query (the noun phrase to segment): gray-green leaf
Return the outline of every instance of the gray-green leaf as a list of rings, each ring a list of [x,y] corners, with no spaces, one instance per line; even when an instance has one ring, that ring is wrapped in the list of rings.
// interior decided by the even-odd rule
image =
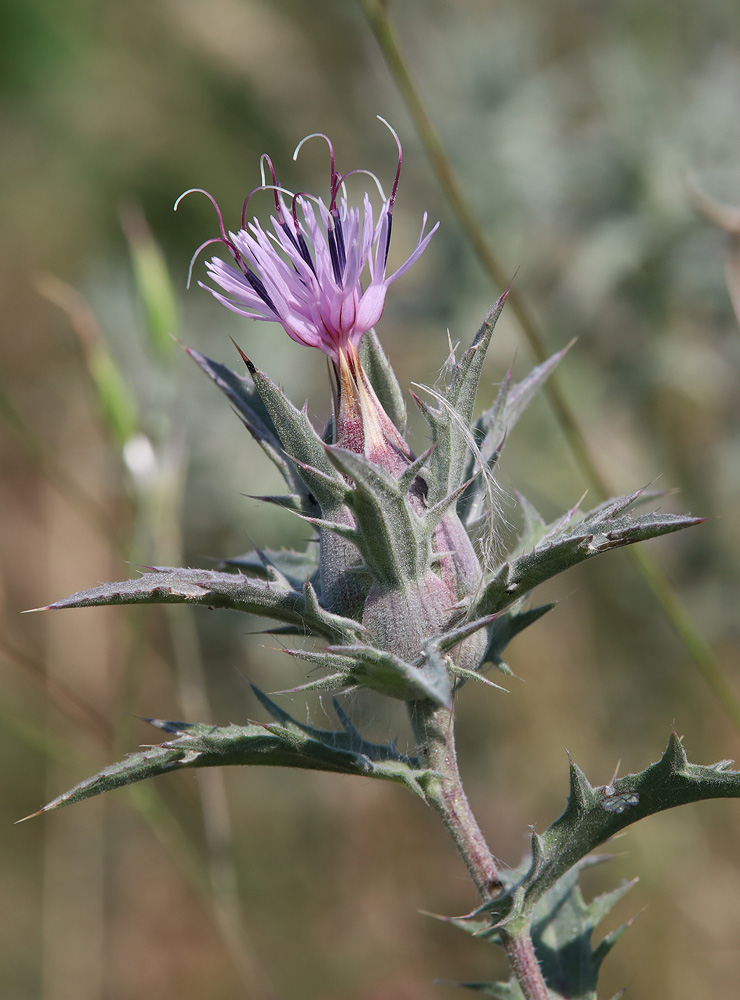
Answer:
[[[298,723],[261,692],[256,691],[257,696],[276,721],[266,724],[216,726],[161,720],[145,720],[174,738],[158,745],[148,746],[99,772],[53,800],[33,816],[98,795],[110,790],[179,769],[234,765],[284,766],[374,777],[403,784],[424,798],[423,785],[427,772],[419,767],[417,761],[398,752],[393,744],[379,745],[364,741],[340,707],[335,705],[342,728],[336,731],[319,729]]]
[[[308,582],[300,589],[291,587],[286,581],[283,585],[247,577],[241,574],[182,568],[152,567],[151,571],[131,580],[103,584],[50,604],[43,610],[143,603],[182,603],[199,604],[214,608],[225,608],[267,617],[299,628],[307,634],[320,636],[335,642],[354,642],[363,637],[365,631],[359,623],[328,612],[320,606],[313,588]]]

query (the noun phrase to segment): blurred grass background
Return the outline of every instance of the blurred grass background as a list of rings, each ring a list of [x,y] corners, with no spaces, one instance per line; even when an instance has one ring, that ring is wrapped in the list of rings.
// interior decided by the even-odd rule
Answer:
[[[212,192],[234,226],[245,194],[258,182],[258,156],[269,150],[287,186],[320,190],[328,178],[325,150],[309,144],[296,167],[290,153],[304,133],[323,130],[333,137],[341,169],[368,166],[389,184],[396,154],[375,114],[386,116],[403,136],[405,163],[394,228],[396,260],[413,245],[422,211],[443,222],[423,260],[393,289],[379,332],[404,383],[434,380],[450,335],[465,344],[496,294],[444,199],[361,9],[354,1],[138,0],[125,5],[84,0],[21,0],[0,10],[0,171],[3,345],[0,384],[3,822],[0,826],[0,993],[13,1000],[128,1000],[135,997],[404,1000],[462,995],[433,979],[488,979],[504,970],[498,954],[417,912],[463,913],[475,903],[462,866],[429,812],[398,789],[338,777],[265,770],[178,774],[13,828],[12,821],[154,735],[135,715],[232,721],[264,717],[247,682],[275,691],[299,681],[296,664],[265,648],[244,617],[179,609],[105,609],[20,618],[19,613],[100,581],[128,577],[142,562],[200,564],[259,545],[298,545],[306,534],[294,521],[247,498],[278,486],[221,395],[169,341],[167,333],[236,367],[230,334],[320,420],[328,412],[324,365],[277,330],[230,315],[185,279],[192,249],[217,230],[211,206],[195,195],[171,213],[180,191],[198,185]],[[680,492],[665,504],[709,516],[707,524],[648,546],[710,644],[731,685],[737,686],[740,451],[740,339],[723,272],[727,237],[692,211],[685,178],[691,170],[740,206],[740,18],[733,0],[618,0],[614,1],[408,0],[393,10],[399,38],[467,196],[553,352],[577,335],[560,377],[600,468],[617,493],[654,483]],[[517,863],[531,823],[541,830],[560,813],[566,793],[567,747],[595,784],[658,759],[673,724],[696,762],[739,756],[739,736],[624,552],[616,552],[554,582],[540,596],[560,605],[508,651],[516,675],[509,695],[460,693],[458,713],[462,765],[474,804],[499,858]],[[740,971],[740,810],[730,801],[684,808],[636,826],[616,845],[617,859],[588,875],[591,893],[639,874],[613,923],[646,908],[604,966],[603,996],[627,984],[634,1000],[736,998]],[[520,490],[550,518],[576,502],[586,487],[545,400],[534,405],[509,440],[500,475],[506,491]],[[532,360],[510,313],[498,329],[481,404],[486,404],[510,363],[523,376]],[[359,724],[382,738],[404,733],[401,714],[364,699],[351,705]],[[285,698],[294,715],[330,723],[330,704]],[[142,262],[160,281],[152,315],[140,277]],[[164,259],[178,291],[170,303],[160,270]]]

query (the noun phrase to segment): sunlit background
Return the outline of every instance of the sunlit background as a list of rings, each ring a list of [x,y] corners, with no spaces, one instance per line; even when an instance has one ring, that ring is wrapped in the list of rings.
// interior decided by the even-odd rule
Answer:
[[[292,148],[309,131],[331,134],[342,170],[366,166],[391,185],[396,147],[376,114],[391,120],[405,144],[391,255],[398,262],[413,248],[424,210],[442,225],[421,262],[393,288],[378,331],[404,385],[435,379],[450,338],[466,344],[497,293],[450,208],[358,0],[130,0],[21,0],[0,10],[0,146],[2,366],[0,372],[2,675],[2,822],[0,826],[0,993],[9,1000],[320,1000],[416,1000],[462,996],[449,982],[491,979],[505,972],[499,953],[418,911],[463,914],[476,904],[462,865],[431,812],[401,789],[355,778],[265,769],[179,773],[13,827],[12,822],[140,744],[158,739],[138,716],[239,722],[266,718],[248,683],[275,692],[305,677],[245,616],[170,608],[99,609],[20,617],[19,612],[152,563],[206,566],[256,545],[300,546],[307,533],[299,522],[249,498],[278,489],[274,474],[220,394],[169,337],[239,367],[231,336],[321,422],[329,411],[324,358],[294,344],[278,329],[232,316],[186,277],[194,247],[217,232],[215,211],[201,194],[171,206],[187,187],[208,188],[233,227],[268,150],[286,187],[323,192],[329,180],[326,148],[315,141],[292,163]],[[671,491],[663,507],[707,515],[705,525],[647,544],[738,698],[740,338],[725,275],[740,284],[726,234],[695,210],[692,190],[740,207],[740,17],[735,0],[530,0],[406,0],[391,9],[401,47],[468,200],[553,353],[576,336],[559,378],[601,473],[619,494],[647,485]],[[529,826],[542,830],[562,811],[567,790],[567,748],[596,785],[657,760],[674,725],[697,763],[740,756],[740,733],[628,556],[618,551],[554,581],[541,596],[560,604],[509,649],[510,693],[461,691],[458,702],[461,763],[472,801],[497,857],[514,865],[526,849]],[[617,858],[588,874],[588,894],[640,876],[604,931],[644,911],[605,963],[603,997],[626,985],[633,1000],[735,1000],[740,979],[740,804],[725,800],[671,811],[635,826],[613,846]],[[550,519],[576,503],[588,486],[545,399],[534,404],[507,442],[500,479],[509,496],[520,490]],[[480,404],[489,403],[508,366],[523,376],[534,360],[510,310],[498,328]],[[378,738],[405,737],[401,710],[363,698],[344,700],[359,726]],[[330,701],[287,695],[281,702],[298,717],[333,726]],[[177,291],[169,303],[163,260]]]

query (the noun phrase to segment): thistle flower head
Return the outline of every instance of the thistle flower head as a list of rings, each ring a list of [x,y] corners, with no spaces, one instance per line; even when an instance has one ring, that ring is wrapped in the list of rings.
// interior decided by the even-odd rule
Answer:
[[[263,183],[245,199],[240,230],[227,234],[219,207],[209,194],[219,216],[220,236],[203,244],[195,254],[211,243],[220,243],[231,253],[231,262],[214,256],[206,265],[209,276],[222,291],[202,285],[230,310],[257,320],[279,322],[294,341],[324,351],[336,364],[382,316],[387,288],[421,256],[437,226],[425,235],[427,216],[425,212],[417,245],[405,262],[389,276],[386,272],[394,206],[402,162],[402,149],[396,133],[390,128],[398,147],[398,163],[391,194],[387,199],[378,185],[383,201],[377,219],[369,193],[365,193],[361,207],[349,204],[343,184],[349,175],[369,172],[356,170],[341,174],[336,170],[334,150],[330,140],[322,134],[309,135],[297,147],[294,158],[308,138],[320,137],[326,140],[330,154],[329,201],[304,193],[291,194],[278,185],[271,158],[263,154]],[[247,204],[256,191],[273,191],[275,209],[266,227],[255,218],[247,222]],[[265,165],[272,179],[266,184]]]

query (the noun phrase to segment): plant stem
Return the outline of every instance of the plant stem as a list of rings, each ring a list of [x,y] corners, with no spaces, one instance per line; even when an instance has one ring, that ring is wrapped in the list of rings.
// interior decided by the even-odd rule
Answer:
[[[503,889],[498,867],[470,806],[462,784],[457,762],[452,711],[423,700],[408,703],[410,718],[421,763],[437,775],[425,788],[427,800],[440,816],[452,838],[484,903],[493,900]],[[500,939],[525,1000],[549,1000],[550,995],[541,972],[527,926],[514,934],[503,928],[499,930]]]
[[[496,863],[467,800],[458,770],[455,746],[453,716],[450,710],[434,705],[431,701],[421,700],[409,703],[409,712],[419,755],[424,767],[437,773],[440,777],[425,788],[427,800],[441,817],[457,848],[482,899],[487,902],[496,896],[502,887]]]
[[[551,995],[543,978],[528,929],[524,933],[516,937],[511,935],[505,930],[499,931],[501,941],[521,990],[526,1000],[550,1000]]]

